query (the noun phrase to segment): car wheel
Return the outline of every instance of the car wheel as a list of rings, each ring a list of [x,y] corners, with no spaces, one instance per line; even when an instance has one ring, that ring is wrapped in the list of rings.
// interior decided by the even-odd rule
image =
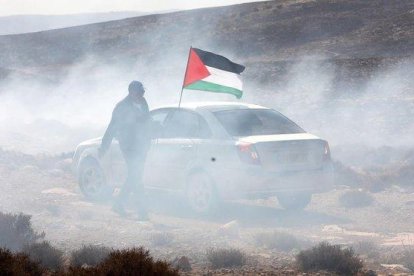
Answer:
[[[294,193],[286,193],[278,194],[277,196],[279,203],[284,209],[289,210],[302,210],[310,203],[312,196],[312,194],[304,192],[298,192]]]
[[[186,195],[187,201],[193,211],[200,214],[213,214],[216,210],[218,206],[218,198],[217,193],[212,180],[207,174],[203,173],[195,173],[188,176]]]
[[[90,200],[96,201],[100,201],[109,199],[111,193],[109,188],[106,183],[105,177],[103,171],[98,162],[95,159],[89,158],[83,161],[80,167],[79,174],[79,185],[82,192],[85,197]]]

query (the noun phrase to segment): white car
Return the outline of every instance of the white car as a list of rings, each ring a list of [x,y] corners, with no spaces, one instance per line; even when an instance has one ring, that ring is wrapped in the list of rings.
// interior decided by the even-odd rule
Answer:
[[[312,194],[329,190],[332,185],[332,167],[328,142],[306,132],[293,122],[275,110],[252,104],[216,102],[212,103],[194,103],[184,104],[180,107],[170,106],[155,109],[150,112],[154,127],[153,136],[144,171],[144,182],[146,190],[155,190],[174,193],[184,196],[193,210],[200,213],[212,212],[223,201],[228,200],[277,196],[280,205],[287,209],[304,209],[310,201]],[[101,142],[99,138],[81,143],[77,148],[73,159],[74,169],[78,177],[81,190],[87,198],[95,199],[105,194],[112,193],[116,187],[122,184],[126,171],[124,161],[118,144],[115,140],[105,157],[101,161],[96,154]]]

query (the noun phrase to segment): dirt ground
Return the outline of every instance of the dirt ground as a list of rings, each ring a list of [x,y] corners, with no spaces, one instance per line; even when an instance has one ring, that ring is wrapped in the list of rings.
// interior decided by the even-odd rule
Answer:
[[[302,249],[322,241],[327,241],[337,244],[357,245],[364,242],[371,242],[378,246],[380,252],[386,252],[375,258],[363,256],[366,268],[383,273],[407,272],[401,267],[383,265],[386,253],[398,252],[408,246],[414,246],[414,221],[412,217],[414,209],[414,193],[405,191],[398,187],[393,186],[381,192],[373,193],[374,202],[368,207],[348,209],[341,206],[338,202],[340,195],[347,191],[349,187],[339,187],[328,193],[315,195],[311,203],[304,211],[292,213],[280,208],[275,198],[251,201],[233,202],[223,205],[219,215],[212,217],[198,217],[188,212],[182,200],[165,195],[150,195],[151,222],[138,222],[132,213],[125,219],[112,212],[110,203],[89,202],[81,195],[76,180],[68,169],[67,161],[58,161],[52,166],[40,166],[35,163],[31,164],[30,157],[20,158],[21,162],[6,161],[0,158],[1,212],[22,212],[32,215],[32,221],[37,231],[45,231],[47,240],[68,252],[85,244],[103,245],[116,248],[136,246],[143,246],[149,249],[155,257],[171,261],[177,257],[188,256],[193,269],[191,274],[241,274],[297,274],[293,264],[298,249],[286,252],[257,245],[255,237],[264,232],[279,231],[291,234],[300,240]],[[210,248],[230,248],[240,248],[248,257],[247,266],[234,270],[212,270],[206,258],[206,251]],[[222,227],[230,222],[231,227]]]

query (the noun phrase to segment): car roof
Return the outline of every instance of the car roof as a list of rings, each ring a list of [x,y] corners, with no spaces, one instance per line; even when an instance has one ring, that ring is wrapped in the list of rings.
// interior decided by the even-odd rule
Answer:
[[[220,111],[238,109],[267,109],[267,108],[259,105],[247,103],[235,102],[226,102],[216,101],[214,102],[189,102],[183,103],[182,102],[181,107],[185,109],[196,110],[200,109],[212,111],[212,112],[216,111]],[[158,107],[159,108],[178,108],[178,105],[166,105]]]

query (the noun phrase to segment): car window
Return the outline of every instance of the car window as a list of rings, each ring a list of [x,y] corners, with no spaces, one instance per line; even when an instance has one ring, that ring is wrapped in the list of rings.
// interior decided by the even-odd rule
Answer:
[[[171,110],[169,109],[161,109],[159,110],[155,110],[150,112],[151,120],[151,137],[156,138],[158,138],[162,136],[163,131],[165,122],[167,117]]]
[[[207,138],[211,137],[212,133],[205,119],[200,116],[199,117],[199,132],[197,133],[197,137],[202,138]]]
[[[166,109],[162,109],[160,110],[156,110],[151,112],[150,115],[152,119],[153,122],[162,126],[164,123],[167,116],[170,111],[171,110]]]
[[[229,134],[237,137],[241,136],[264,135],[280,134],[303,133],[304,130],[287,118],[275,110],[267,109],[239,109],[233,110],[217,111],[213,113]]]
[[[208,136],[210,132],[207,124],[201,116],[193,112],[182,110],[176,110],[169,116],[165,124],[163,137],[168,138],[200,138]]]

